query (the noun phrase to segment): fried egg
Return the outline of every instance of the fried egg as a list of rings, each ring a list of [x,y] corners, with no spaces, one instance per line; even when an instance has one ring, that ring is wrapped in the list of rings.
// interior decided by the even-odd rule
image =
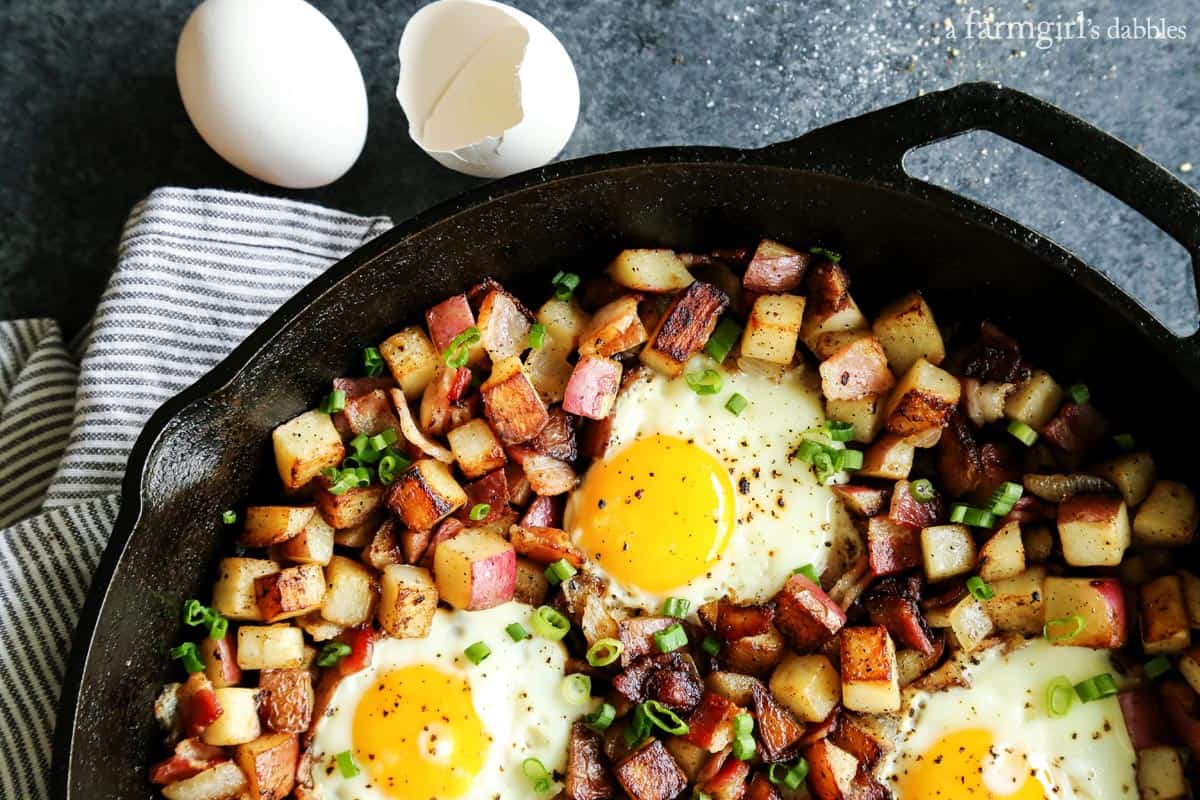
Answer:
[[[762,601],[775,594],[795,568],[811,563],[817,570],[844,565],[860,545],[851,520],[828,486],[819,485],[809,465],[791,457],[803,434],[826,422],[816,372],[799,366],[780,377],[720,367],[703,355],[691,361],[686,372],[715,368],[723,378],[718,394],[698,395],[682,376],[673,379],[648,371],[625,386],[615,405],[606,456],[592,464],[567,506],[566,527],[594,571],[608,579],[610,598],[630,607],[657,612],[666,596],[685,598],[694,607],[725,595],[744,602]],[[749,400],[738,416],[725,408],[734,392]]]
[[[1046,703],[1047,687],[1056,676],[1064,676],[1074,684],[1101,673],[1114,672],[1107,651],[1057,646],[1037,638],[1009,652],[998,646],[981,654],[968,666],[971,688],[953,688],[935,693],[911,692],[906,694],[906,715],[895,751],[880,769],[880,776],[900,800],[1093,800],[1138,797],[1134,754],[1116,696],[1084,704],[1076,697],[1064,717],[1050,718]]]
[[[531,781],[521,767],[526,758],[538,758],[547,770],[563,770],[570,724],[590,708],[570,704],[561,696],[565,656],[563,644],[535,637],[514,643],[504,629],[515,621],[530,629],[531,607],[513,601],[489,610],[466,612],[438,609],[429,636],[418,639],[383,639],[376,642],[371,667],[342,680],[327,713],[316,726],[312,749],[314,789],[323,800],[472,800],[532,796]],[[465,656],[464,650],[479,640],[487,644],[492,653],[477,666]],[[359,774],[346,778],[337,764],[337,755],[350,751]]]

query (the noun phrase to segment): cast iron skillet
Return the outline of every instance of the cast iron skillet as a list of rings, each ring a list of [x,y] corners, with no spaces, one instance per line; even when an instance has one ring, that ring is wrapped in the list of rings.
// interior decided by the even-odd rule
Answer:
[[[1196,263],[1200,250],[1200,201],[1186,186],[1121,142],[1039,100],[992,84],[968,84],[848,120],[761,150],[678,147],[619,153],[557,164],[481,188],[400,225],[343,260],[297,294],[208,375],[155,413],[132,451],[124,487],[122,509],[79,622],[59,710],[53,766],[53,797],[63,800],[155,798],[145,768],[162,754],[150,707],[161,683],[179,677],[165,655],[182,634],[178,608],[186,596],[208,597],[215,559],[230,538],[219,522],[222,511],[272,483],[268,435],[274,426],[313,405],[335,375],[354,373],[361,346],[381,340],[433,303],[491,273],[529,301],[544,297],[553,270],[598,268],[621,246],[665,246],[688,250],[752,243],[763,235],[793,243],[817,242],[844,253],[860,304],[869,310],[900,290],[923,288],[941,317],[954,309],[1001,319],[1038,359],[1070,378],[1085,376],[1107,411],[1146,422],[1138,437],[1167,457],[1161,472],[1182,476],[1183,461],[1170,464],[1171,442],[1197,441],[1194,408],[1200,392],[1200,336],[1175,337],[1123,292],[1056,245],[1000,214],[906,175],[900,160],[913,147],[975,129],[987,129],[1049,157],[1122,199],[1183,245]]]

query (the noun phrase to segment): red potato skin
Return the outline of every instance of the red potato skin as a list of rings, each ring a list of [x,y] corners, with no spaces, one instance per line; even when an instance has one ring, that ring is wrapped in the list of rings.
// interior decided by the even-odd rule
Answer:
[[[942,514],[942,503],[940,494],[936,493],[933,499],[928,501],[919,501],[912,495],[910,482],[906,480],[896,481],[892,495],[890,508],[888,514],[889,518],[897,524],[913,530],[918,530],[935,524]]]
[[[430,336],[436,349],[444,352],[450,345],[454,337],[475,325],[475,318],[465,294],[458,294],[428,309],[425,314]]]
[[[396,415],[386,389],[379,388],[348,398],[343,411],[339,416],[343,419],[351,435],[364,434],[371,436],[390,429],[399,437],[401,432],[399,420]],[[389,383],[394,387],[394,382],[389,379]],[[363,379],[367,380],[382,380],[380,379]]]
[[[404,530],[399,535],[400,544],[404,557],[404,561],[409,564],[416,565],[421,563],[434,534],[434,531],[424,531]]]
[[[620,385],[622,369],[620,363],[612,359],[585,355],[575,366],[568,381],[563,402],[563,409],[570,413],[594,420],[600,420],[606,418],[612,410]]]
[[[1127,635],[1127,612],[1124,587],[1120,579],[1113,578],[1091,580],[1091,587],[1106,599],[1108,606],[1111,610],[1114,623],[1114,640],[1106,646],[1109,648],[1117,648],[1125,646]]]
[[[224,761],[230,760],[223,749],[205,744],[198,738],[189,738],[180,741],[176,746],[172,755],[151,767],[149,779],[152,784],[161,786],[188,779]]]
[[[516,551],[510,548],[504,552],[484,560],[473,562],[471,566],[471,587],[486,587],[485,591],[473,595],[470,610],[477,610],[490,608],[512,599],[515,594],[516,582]]]
[[[756,252],[746,268],[743,279],[743,286],[745,290],[762,294],[788,293],[802,286],[806,271],[816,257],[807,253],[798,253],[791,255],[778,255],[774,256],[760,255]]]
[[[1168,733],[1169,729],[1167,719],[1164,714],[1159,695],[1151,687],[1143,686],[1123,691],[1117,696],[1128,732],[1135,751],[1149,747],[1169,745],[1173,743]]]
[[[563,519],[563,504],[560,497],[536,496],[526,509],[518,524],[525,527],[561,528]]]
[[[466,484],[463,487],[468,497],[468,502],[456,512],[455,516],[468,525],[482,525],[502,517],[509,511],[507,478],[504,469],[500,468],[493,471],[476,480]],[[479,504],[489,505],[489,513],[479,520],[470,520],[470,513]]]
[[[819,370],[822,382],[822,392],[828,398],[834,400],[855,400],[882,395],[891,390],[895,384],[895,380],[889,369],[885,352],[877,339],[869,336],[850,343],[821,363]]]
[[[604,763],[602,739],[600,735],[590,729],[582,722],[575,722],[572,727],[568,744],[568,753],[565,785],[566,797],[570,800],[606,800],[615,796],[617,787],[607,770]]]
[[[790,577],[777,596],[775,622],[780,631],[796,649],[802,652],[815,651],[834,637],[846,624],[846,613],[818,586],[803,575],[797,574]]]
[[[844,795],[830,767],[828,755],[831,743],[824,739],[807,748],[804,754],[810,768],[808,779],[808,785],[811,792],[818,800],[848,800]]]
[[[864,603],[873,624],[884,626],[892,637],[900,644],[918,650],[926,655],[931,655],[936,651],[937,646],[916,602],[910,598],[893,595],[877,596],[868,597]]]

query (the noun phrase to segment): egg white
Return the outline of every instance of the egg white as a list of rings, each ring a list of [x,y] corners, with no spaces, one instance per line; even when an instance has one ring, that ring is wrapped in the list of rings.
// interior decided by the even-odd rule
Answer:
[[[522,771],[522,762],[528,758],[538,758],[548,770],[564,769],[570,725],[591,707],[567,704],[561,694],[566,654],[562,644],[535,636],[519,642],[511,641],[504,628],[515,621],[530,629],[531,606],[512,601],[492,609],[470,612],[438,609],[430,634],[424,638],[377,640],[371,666],[341,681],[326,716],[317,723],[312,746],[314,788],[322,800],[383,800],[388,796],[372,785],[366,769],[353,778],[344,778],[335,764],[336,754],[354,750],[353,719],[360,700],[378,676],[391,670],[414,665],[428,665],[468,680],[472,702],[489,741],[482,768],[463,800],[492,800],[497,797],[532,797],[531,781]],[[491,654],[478,665],[470,663],[463,650],[481,640],[491,648]],[[401,712],[419,714],[419,710],[412,707]],[[421,764],[412,764],[411,769],[420,770]]]

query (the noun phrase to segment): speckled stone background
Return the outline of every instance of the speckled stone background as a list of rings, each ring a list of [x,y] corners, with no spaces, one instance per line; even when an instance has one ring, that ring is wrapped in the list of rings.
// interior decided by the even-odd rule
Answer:
[[[516,4],[556,31],[577,63],[583,98],[579,125],[563,157],[660,144],[687,143],[754,147],[793,137],[821,124],[967,80],[996,80],[1044,97],[1134,144],[1197,188],[1200,175],[1200,5],[1193,0],[1129,0],[1122,2],[997,2],[903,0],[775,3],[726,0],[521,0]],[[405,217],[478,183],[434,164],[411,144],[394,92],[400,31],[419,3],[412,0],[314,0],[348,39],[366,77],[371,103],[370,135],[362,158],[347,176],[320,191],[284,192],[243,176],[212,153],[193,130],[179,101],[173,71],[174,43],[195,0],[4,0],[0,5],[0,316],[54,316],[73,332],[87,320],[111,268],[122,221],[131,205],[157,185],[211,186],[293,196],[358,212]],[[1191,270],[1180,250],[1128,211],[1036,157],[985,137],[967,137],[913,156],[911,171],[987,201],[1082,252],[1180,332],[1195,327],[1196,309]],[[1042,24],[1043,41],[1008,37],[1007,23]],[[1185,39],[1152,39],[1147,24],[1183,26]],[[1064,25],[1081,14],[1099,37],[1081,39]],[[1138,38],[1112,38],[1114,17],[1127,26],[1139,21]]]

